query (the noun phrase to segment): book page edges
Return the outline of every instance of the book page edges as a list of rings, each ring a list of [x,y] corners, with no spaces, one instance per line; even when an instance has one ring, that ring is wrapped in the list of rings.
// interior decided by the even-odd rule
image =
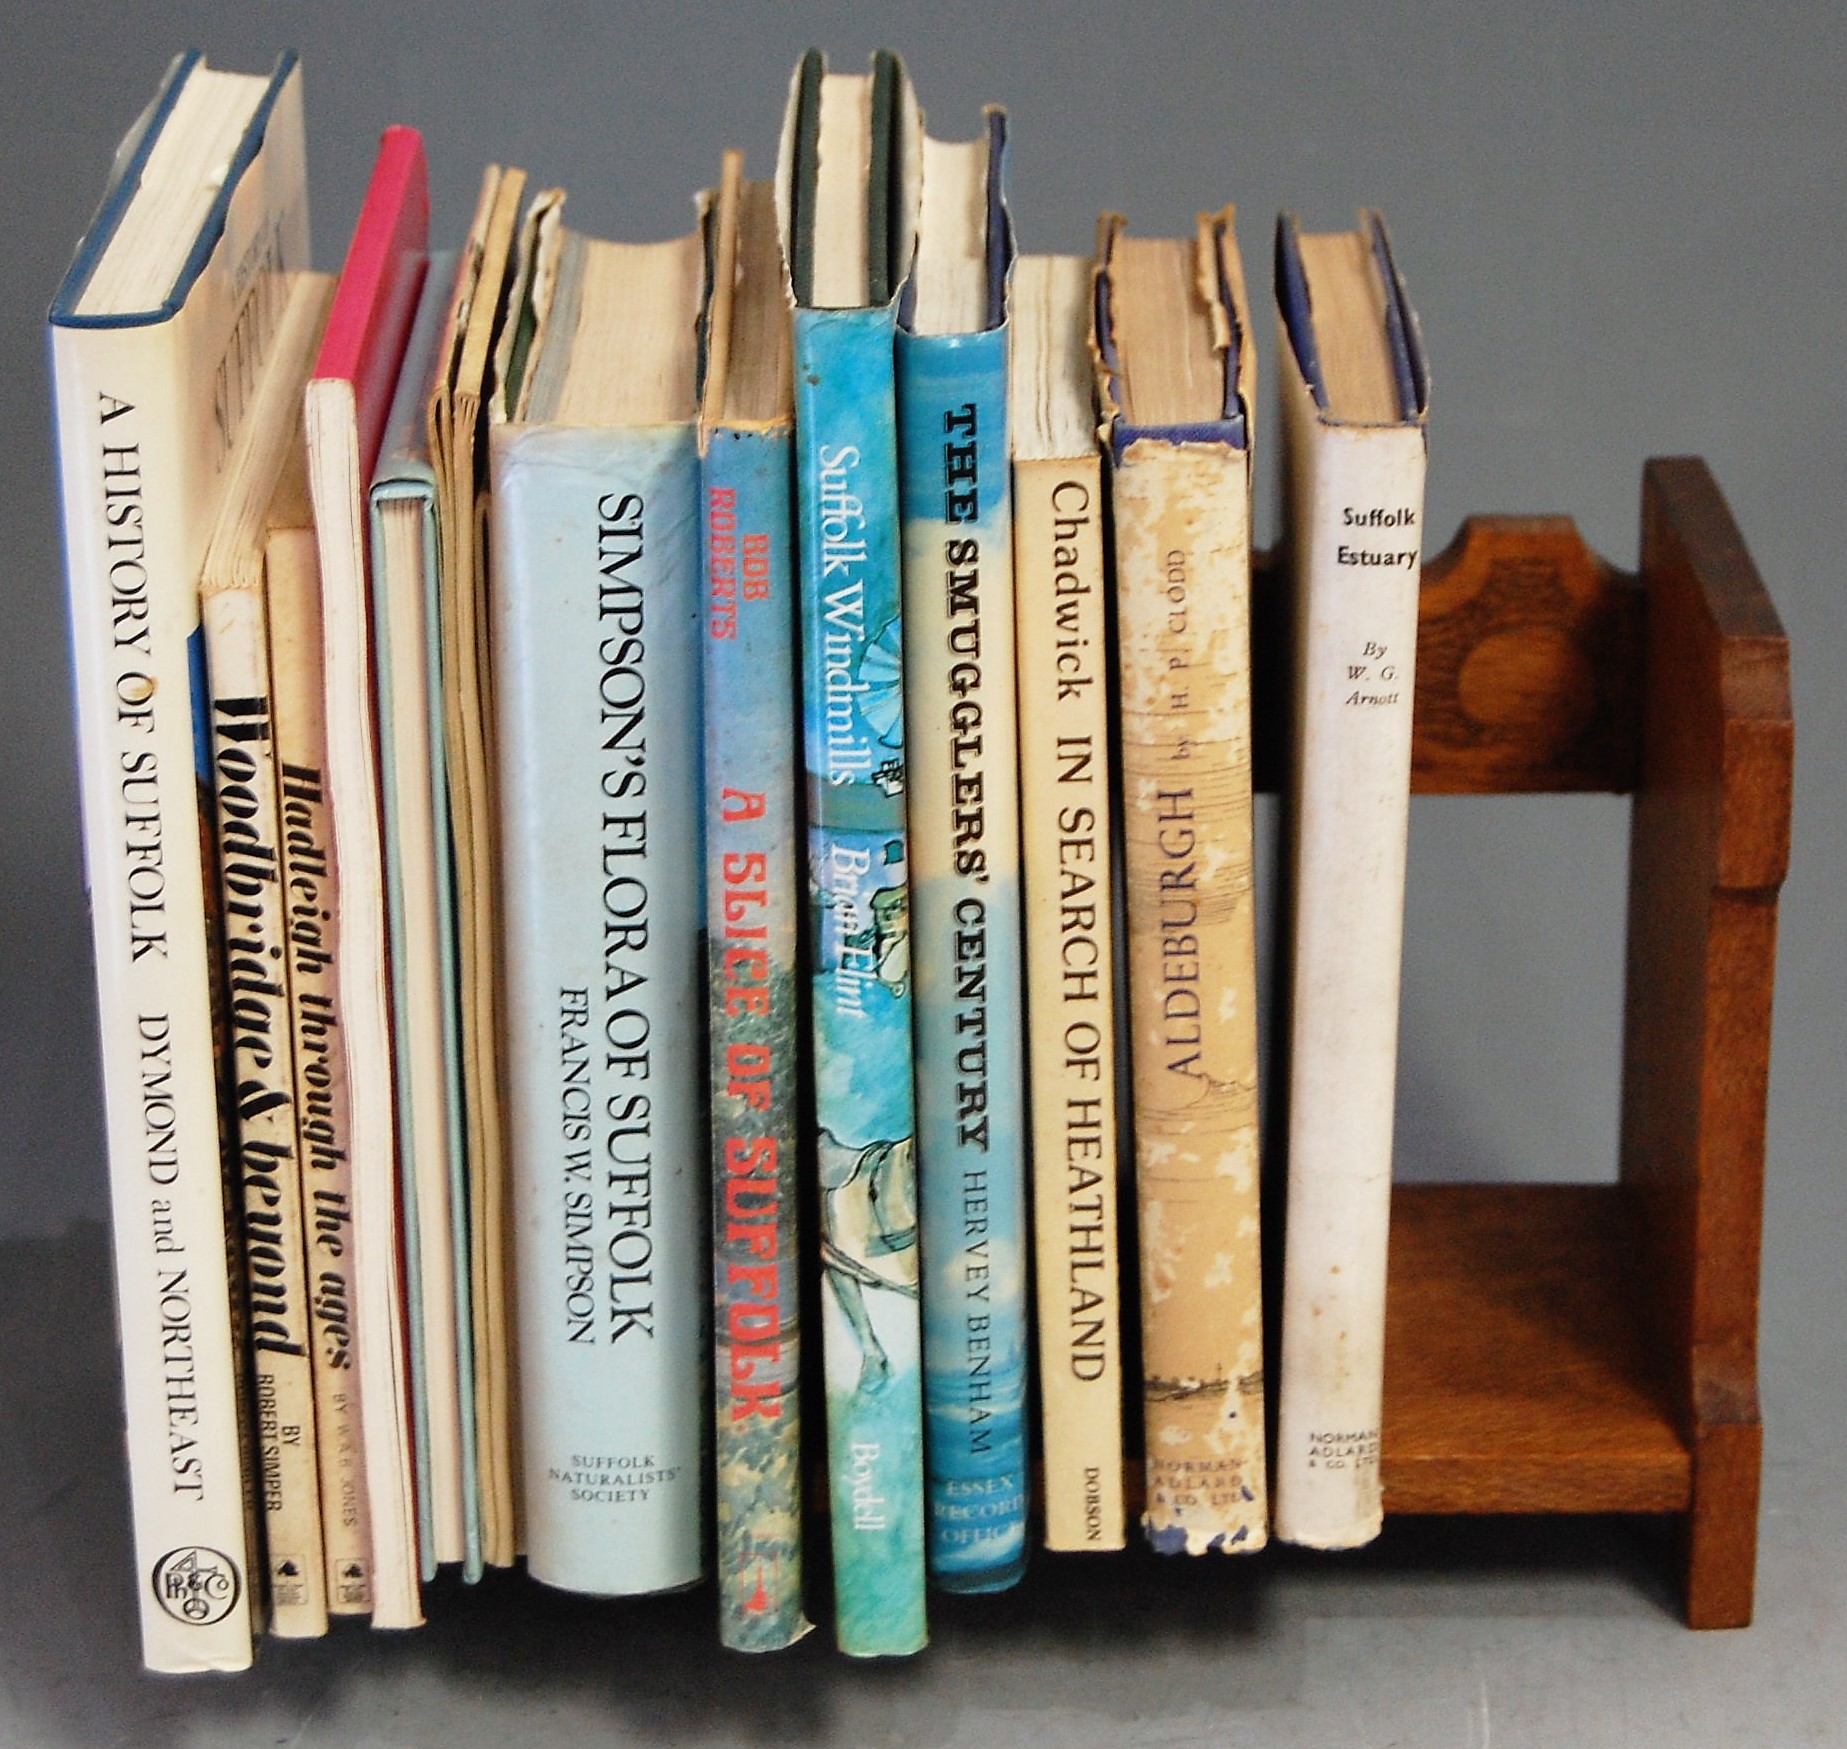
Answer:
[[[291,273],[282,280],[287,302],[252,406],[247,413],[229,462],[219,518],[203,561],[199,584],[202,599],[225,589],[261,591],[264,575],[262,541],[281,485],[289,471],[291,458],[302,448],[301,398],[335,287],[331,274]]]
[[[1021,255],[1015,265],[1011,303],[1012,343],[1009,391],[1014,463],[1096,454],[1095,373],[1091,357],[1092,261],[1080,256]]]
[[[535,339],[528,374],[533,388],[522,416],[525,422],[599,428],[688,424],[697,416],[698,330],[705,272],[704,241],[697,231],[665,243],[627,244],[567,233],[562,239],[558,282],[550,301],[547,331]]]
[[[1117,332],[1116,250],[1127,238],[1126,221],[1120,214],[1104,213],[1099,223],[1091,347],[1098,392],[1100,439],[1119,461],[1137,441],[1152,437],[1176,444],[1220,444],[1249,451],[1255,391],[1255,350],[1244,308],[1244,280],[1235,239],[1235,209],[1228,206],[1213,214],[1202,214],[1196,226],[1191,280],[1223,376],[1219,417],[1154,421],[1138,418],[1130,404],[1128,375]]]
[[[299,62],[291,50],[280,57],[227,171],[217,196],[198,229],[195,243],[163,303],[143,312],[80,313],[79,305],[138,189],[140,177],[190,74],[206,65],[198,50],[189,50],[174,59],[157,94],[118,147],[103,196],[51,306],[49,320],[57,327],[104,328],[156,325],[171,319],[182,307],[222,239],[235,200],[244,189],[247,172],[265,150],[273,161],[264,178],[299,191],[284,219],[288,235],[281,253],[283,266],[308,260],[305,144]]]
[[[1375,209],[1362,209],[1354,239],[1367,250],[1375,271],[1388,365],[1392,373],[1400,412],[1396,419],[1346,419],[1329,412],[1329,396],[1302,251],[1303,235],[1296,215],[1286,211],[1279,216],[1275,243],[1274,266],[1280,356],[1289,359],[1306,388],[1317,417],[1325,424],[1385,428],[1401,425],[1423,426],[1427,417],[1430,383],[1422,330],[1401,273],[1397,269],[1383,215]]]
[[[806,75],[816,58],[826,79],[826,58],[812,51],[796,64],[791,80],[779,142],[775,183],[777,216],[785,257],[790,265],[794,299],[798,309],[819,310],[832,307],[802,287],[802,257],[814,202],[814,191],[800,186],[810,167],[803,162],[804,106],[802,100]],[[910,273],[915,250],[917,215],[921,198],[923,119],[908,73],[898,61],[894,142],[899,164],[898,187],[901,210],[893,222],[900,240],[890,297],[875,307],[894,306]],[[863,292],[852,305],[843,307],[867,307]],[[855,75],[867,82],[869,102],[872,75]],[[859,199],[864,203],[865,184],[862,176]]]
[[[730,378],[722,414],[723,423],[735,429],[771,429],[792,425],[794,413],[792,300],[786,266],[775,229],[769,184],[745,183],[739,261],[745,295],[737,303]]]
[[[922,337],[976,332],[989,326],[989,141],[985,134],[969,141],[942,141],[926,135],[923,142],[923,172],[916,253],[909,293],[907,330]]]

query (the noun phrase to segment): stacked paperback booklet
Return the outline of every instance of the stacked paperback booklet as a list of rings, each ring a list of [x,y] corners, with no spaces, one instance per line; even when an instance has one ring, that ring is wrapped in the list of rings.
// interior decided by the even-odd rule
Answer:
[[[585,236],[521,169],[491,166],[455,246],[434,248],[423,140],[388,128],[338,278],[309,271],[301,71],[233,76],[181,56],[128,140],[50,316],[144,1657],[158,1671],[243,1668],[261,1634],[317,1636],[340,1614],[414,1628],[438,1572],[516,1565],[569,1591],[630,1596],[714,1581],[723,1643],[770,1651],[808,1633],[804,1552],[827,1551],[837,1643],[851,1655],[912,1654],[927,1642],[926,1588],[987,1593],[1018,1582],[1030,1551],[1120,1549],[1137,1505],[1151,1546],[1172,1554],[1359,1545],[1378,1533],[1386,1238],[1428,385],[1420,335],[1378,215],[1349,232],[1275,234],[1295,761],[1287,781],[1286,1122],[1260,1138],[1250,656],[1256,317],[1229,206],[1173,239],[1102,221],[1095,259],[1015,254],[1000,109],[938,138],[893,55],[842,73],[811,52],[794,72],[773,181],[726,153],[686,235],[644,244]]]

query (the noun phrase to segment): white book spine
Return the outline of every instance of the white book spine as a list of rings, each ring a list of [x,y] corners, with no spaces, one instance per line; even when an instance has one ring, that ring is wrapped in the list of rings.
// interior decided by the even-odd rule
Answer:
[[[212,1006],[208,892],[197,745],[199,614],[196,574],[211,513],[199,486],[204,435],[183,429],[177,334],[168,327],[113,330],[54,329],[53,356],[78,723],[86,872],[94,937],[129,1464],[144,1661],[155,1671],[239,1670],[251,1663],[253,1604]]]
[[[1377,1536],[1382,1520],[1380,1469],[1386,1270],[1425,455],[1422,427],[1335,426],[1320,421],[1299,374],[1286,370],[1291,526],[1295,557],[1297,669],[1293,851],[1294,926],[1290,1038],[1288,1178],[1277,1456],[1277,1535],[1319,1549],[1358,1546]]]

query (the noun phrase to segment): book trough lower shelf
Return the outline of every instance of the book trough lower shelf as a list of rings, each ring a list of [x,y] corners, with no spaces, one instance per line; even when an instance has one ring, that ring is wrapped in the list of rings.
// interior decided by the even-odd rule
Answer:
[[[1633,575],[1604,563],[1565,518],[1473,518],[1423,572],[1412,778],[1417,793],[1604,792],[1631,797],[1620,1142],[1616,1183],[1400,1185],[1393,1198],[1381,1469],[1388,1514],[1637,1513],[1673,1515],[1682,1536],[1685,1620],[1695,1628],[1746,1626],[1752,1618],[1762,1441],[1756,1378],[1765,1123],[1778,896],[1788,861],[1793,754],[1787,638],[1721,494],[1702,460],[1652,460],[1644,470],[1640,564]],[[1253,584],[1253,674],[1286,675],[1286,616],[1277,579],[1261,564]],[[1286,700],[1258,695],[1253,752],[1262,788],[1286,767]]]

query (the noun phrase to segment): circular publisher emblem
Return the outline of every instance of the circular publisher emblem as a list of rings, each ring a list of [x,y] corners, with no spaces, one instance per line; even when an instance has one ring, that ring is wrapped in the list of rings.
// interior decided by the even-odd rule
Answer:
[[[169,1551],[153,1566],[152,1583],[157,1601],[170,1616],[188,1625],[205,1626],[223,1620],[237,1604],[241,1588],[237,1568],[228,1556],[205,1546],[188,1546]]]

